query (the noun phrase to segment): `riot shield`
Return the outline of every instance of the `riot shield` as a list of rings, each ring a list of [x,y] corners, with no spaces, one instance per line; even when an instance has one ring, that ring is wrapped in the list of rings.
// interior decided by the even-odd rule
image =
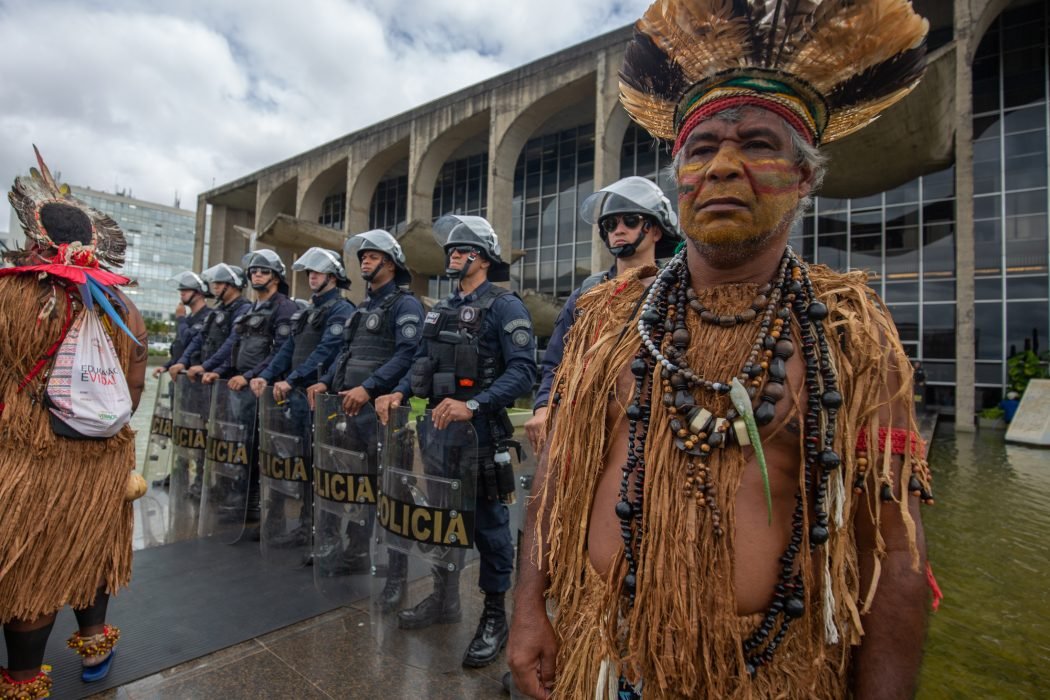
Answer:
[[[168,485],[172,455],[172,418],[174,390],[170,375],[164,373],[159,376],[144,457],[140,471],[147,485],[147,491],[143,498],[135,501],[135,509],[140,522],[143,547],[150,547],[163,544],[167,541],[168,519]]]
[[[262,554],[266,563],[280,566],[301,566],[306,562],[310,551],[312,521],[311,450],[312,414],[309,410],[305,394],[300,391],[292,392],[284,401],[276,402],[271,388],[267,388],[259,402],[259,469],[261,484],[262,523],[260,545]]]
[[[258,480],[255,462],[257,400],[248,388],[233,392],[223,380],[214,385],[209,417],[199,532],[200,536],[214,536],[223,542],[232,544],[240,540],[245,533],[245,526],[250,517],[258,517]]]
[[[477,439],[471,422],[456,422],[441,431],[434,427],[429,411],[413,420],[406,406],[394,411],[384,431],[379,474],[379,494],[373,552],[371,616],[375,638],[384,652],[439,673],[460,669],[463,651],[472,639],[483,602],[476,585],[474,537],[477,478]],[[432,625],[420,626],[418,616],[406,615],[407,610],[429,598],[436,612]],[[397,590],[402,581],[407,582],[400,597]]]
[[[343,413],[341,396],[323,393],[315,398],[314,484],[315,523],[313,546],[314,583],[323,594],[337,600],[347,602],[367,597],[370,592],[371,557],[370,542],[373,531],[378,490],[377,478],[378,456],[378,427],[372,404],[365,405],[356,417]]]
[[[172,455],[168,496],[168,542],[194,538],[197,534],[207,430],[207,421],[212,387],[191,381],[182,373],[174,383],[174,390],[172,410]]]

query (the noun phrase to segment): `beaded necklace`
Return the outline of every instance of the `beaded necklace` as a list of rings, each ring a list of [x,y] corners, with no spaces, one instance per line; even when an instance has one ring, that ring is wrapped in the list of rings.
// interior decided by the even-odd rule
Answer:
[[[634,379],[633,397],[627,408],[628,444],[616,512],[620,522],[627,568],[622,589],[629,609],[635,601],[645,490],[645,448],[651,413],[646,382],[658,365],[661,397],[676,446],[687,458],[682,494],[708,512],[715,537],[722,537],[724,532],[707,461],[712,452],[733,443],[748,446],[757,435],[756,425],[766,425],[775,417],[775,405],[784,395],[788,360],[795,352],[790,323],[793,314],[798,323],[805,368],[805,385],[808,396],[803,429],[805,491],[813,496],[815,516],[807,534],[810,553],[829,539],[827,495],[829,477],[842,463],[832,447],[838,410],[842,403],[823,325],[828,307],[816,299],[806,265],[787,246],[773,281],[761,287],[750,308],[739,314],[720,315],[703,307],[692,288],[684,250],[669,262],[648,291],[637,326],[642,342],[630,366]],[[782,557],[773,599],[760,624],[742,644],[749,674],[771,661],[791,622],[804,614],[805,594],[801,570],[796,570],[796,561],[804,542],[805,500],[801,490],[796,493],[790,541]],[[703,377],[686,365],[686,352],[691,343],[685,314],[695,312],[702,322],[726,328],[762,318],[748,357],[737,376],[728,379]],[[734,383],[744,386],[750,400],[760,399],[751,416],[731,408],[722,417],[703,407],[703,398],[729,394]],[[764,459],[758,459],[765,477]],[[758,458],[761,445],[754,445]]]

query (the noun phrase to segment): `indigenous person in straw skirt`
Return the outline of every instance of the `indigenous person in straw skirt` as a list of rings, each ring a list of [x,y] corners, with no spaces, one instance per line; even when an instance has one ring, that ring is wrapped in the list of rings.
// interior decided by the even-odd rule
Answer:
[[[632,117],[657,137],[673,141],[685,249],[662,270],[639,271],[600,285],[583,296],[554,385],[561,402],[552,410],[550,442],[537,474],[537,495],[530,508],[526,539],[536,544],[519,573],[508,658],[519,689],[536,698],[775,698],[911,697],[920,663],[928,597],[919,503],[933,499],[913,412],[910,367],[888,312],[860,272],[840,273],[802,261],[787,244],[790,229],[821,182],[822,160],[816,147],[861,128],[915,87],[924,69],[925,22],[904,0],[834,1],[804,3],[660,0],[639,20],[621,72],[622,101]]]
[[[16,179],[9,199],[26,232],[28,246],[7,256],[16,266],[0,270],[0,488],[0,611],[8,657],[8,669],[0,669],[0,697],[46,698],[52,681],[41,669],[45,647],[58,609],[67,604],[73,606],[79,626],[68,645],[82,655],[84,681],[101,679],[108,671],[119,630],[104,623],[108,596],[127,584],[131,573],[133,516],[131,500],[144,494],[146,484],[135,474],[134,433],[126,424],[109,438],[76,440],[58,436],[43,393],[62,339],[87,304],[99,309],[103,327],[109,335],[130,394],[131,407],[136,406],[144,384],[147,338],[141,315],[117,287],[130,281],[108,270],[123,264],[125,245],[123,234],[111,218],[73,199],[65,186],[58,186],[37,153],[40,170]]]

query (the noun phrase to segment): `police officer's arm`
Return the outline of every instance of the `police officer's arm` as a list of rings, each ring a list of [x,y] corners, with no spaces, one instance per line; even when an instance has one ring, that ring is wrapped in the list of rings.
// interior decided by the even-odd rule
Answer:
[[[536,376],[535,353],[535,338],[530,315],[520,298],[514,295],[506,295],[497,302],[489,319],[496,325],[506,369],[489,388],[479,393],[475,398],[483,410],[493,411],[512,406],[515,400],[529,391],[533,385]]]
[[[336,369],[341,362],[343,357],[348,351],[348,345],[342,344],[334,359],[324,371],[323,375],[319,378],[317,383],[324,384],[327,389],[331,389],[335,384],[335,377]]]
[[[293,368],[284,379],[293,386],[306,387],[317,382],[319,373],[328,371],[333,364],[340,351],[343,341],[344,326],[354,309],[352,304],[337,304],[327,317],[321,339],[313,351],[300,366]]]
[[[422,304],[415,297],[404,295],[390,310],[394,320],[395,348],[393,356],[385,363],[375,370],[361,385],[373,399],[396,388],[400,391],[399,380],[406,377],[421,346],[420,329],[424,314]],[[403,393],[406,398],[412,395],[407,387]]]
[[[195,354],[199,352],[204,342],[203,333],[198,333],[192,337],[181,356],[173,359],[174,360],[165,366],[169,368],[178,363],[184,367],[189,367],[191,363],[191,359]]]
[[[256,366],[241,374],[247,381],[257,376],[271,363],[278,351],[290,342],[291,326],[291,318],[298,309],[297,305],[289,299],[285,298],[280,303],[274,313],[273,322],[274,331],[277,335],[277,339],[270,353]]]
[[[176,319],[176,333],[175,331],[176,340],[172,342],[169,351],[171,357],[162,367],[166,370],[176,363],[181,358],[175,356],[174,351],[176,347],[179,343],[187,344],[190,332],[189,316],[181,316]]]
[[[258,373],[258,377],[264,380],[269,384],[279,377],[283,376],[289,369],[294,352],[295,344],[294,336],[290,336],[283,344],[282,343],[274,356],[272,360],[262,371]]]
[[[555,372],[560,364],[565,349],[565,336],[575,320],[575,305],[579,295],[579,288],[570,295],[556,320],[554,328],[541,363],[541,382],[535,399],[533,408],[534,412],[539,409],[548,405]]]

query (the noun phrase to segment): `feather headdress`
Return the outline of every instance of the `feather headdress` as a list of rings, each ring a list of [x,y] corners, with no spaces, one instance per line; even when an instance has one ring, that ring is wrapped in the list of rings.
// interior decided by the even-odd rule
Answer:
[[[54,242],[42,224],[40,212],[47,204],[73,208],[82,211],[91,222],[92,238],[90,245],[75,247],[75,252],[82,257],[91,257],[104,267],[122,267],[125,258],[126,240],[118,224],[109,216],[74,198],[68,185],[58,183],[43,160],[39,150],[33,146],[39,168],[30,168],[30,175],[17,177],[8,196],[10,202],[19,219],[27,237],[42,256],[49,257],[59,250],[59,245]],[[35,257],[28,251],[14,251],[4,256],[18,264],[23,264]]]
[[[756,104],[778,113],[813,144],[827,143],[864,127],[915,87],[925,71],[925,40],[929,23],[914,11],[909,0],[656,0],[636,24],[634,38],[627,48],[620,76],[621,101],[632,118],[657,138],[675,141],[675,152],[693,127],[708,117],[730,106]]]

